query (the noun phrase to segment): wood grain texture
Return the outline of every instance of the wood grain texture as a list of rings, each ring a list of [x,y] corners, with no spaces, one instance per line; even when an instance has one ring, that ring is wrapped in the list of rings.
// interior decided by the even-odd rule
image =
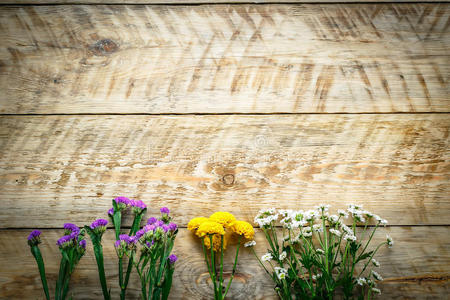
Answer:
[[[8,116],[0,117],[0,195],[2,199],[0,214],[0,228],[59,227],[67,220],[82,224],[89,218],[104,216],[114,197],[121,195],[144,200],[154,208],[169,206],[184,226],[192,216],[207,215],[216,210],[228,210],[242,219],[251,220],[260,208],[275,206],[281,208],[301,207],[306,208],[325,202],[340,208],[351,202],[362,203],[394,224],[411,225],[448,224],[450,166],[450,114],[387,114],[343,115],[164,116]]]
[[[385,2],[387,3],[418,2],[431,2],[429,3],[438,2],[447,2],[449,1],[429,0],[0,0],[0,4],[203,4],[226,3],[256,3],[260,4],[283,3],[361,3],[381,3]]]
[[[377,258],[381,264],[380,272],[385,279],[380,285],[383,293],[378,299],[445,299],[450,287],[449,282],[450,276],[449,272],[450,258],[446,255],[450,250],[450,243],[448,239],[450,228],[446,226],[426,227],[393,227],[379,230],[375,236],[375,243],[382,241],[387,232],[395,239],[395,246],[390,249],[382,247]],[[2,230],[0,234],[0,263],[2,267],[0,274],[0,297],[11,299],[35,299],[41,295],[41,289],[39,277],[33,258],[25,242],[28,231],[20,230]],[[202,258],[201,247],[197,238],[182,228],[176,242],[174,251],[179,257],[174,277],[171,299],[211,299],[211,284]],[[272,283],[249,251],[245,249],[241,252],[237,273],[231,290],[230,299],[277,299],[274,294]],[[101,295],[95,261],[89,241],[88,250],[73,276],[71,288],[75,299],[100,299]],[[55,243],[62,231],[52,230],[44,230],[41,248],[46,264],[50,287],[54,287],[58,269],[59,252]],[[113,241],[112,229],[107,234],[104,242],[105,266],[108,280],[113,292],[117,297],[117,269]],[[257,253],[262,255],[267,247],[262,233],[256,233]],[[139,283],[133,275],[130,290],[130,299],[138,299]],[[230,270],[234,248],[229,248],[225,256],[226,270]],[[226,272],[225,279],[230,275]]]
[[[449,112],[450,36],[450,3],[422,4],[257,5],[144,6],[140,5],[100,6],[92,5],[0,7],[0,114],[52,113],[193,113],[352,112]]]

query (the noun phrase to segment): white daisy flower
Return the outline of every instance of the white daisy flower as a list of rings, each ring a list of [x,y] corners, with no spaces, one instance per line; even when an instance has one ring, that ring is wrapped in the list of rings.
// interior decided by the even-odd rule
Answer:
[[[261,260],[265,262],[267,261],[267,262],[272,260],[273,258],[271,254],[272,253],[268,253],[264,254],[261,258]]]
[[[245,247],[252,247],[256,245],[256,243],[253,239],[252,241],[249,241],[244,244]]]
[[[282,261],[287,257],[287,254],[284,250],[279,256],[279,260]]]

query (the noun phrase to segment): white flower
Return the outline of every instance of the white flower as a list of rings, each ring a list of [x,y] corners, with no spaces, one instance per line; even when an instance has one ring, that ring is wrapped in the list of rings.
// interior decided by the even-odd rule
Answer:
[[[301,221],[293,221],[292,223],[292,227],[297,228],[302,227],[308,224],[308,222],[304,220],[299,220]]]
[[[287,254],[284,250],[279,256],[279,260],[282,261],[287,257]]]
[[[329,210],[330,206],[331,205],[324,204],[320,204],[316,207],[316,211],[317,210],[320,212],[327,212]]]
[[[344,240],[349,241],[356,241],[356,236],[351,234],[345,234],[343,237]]]
[[[322,249],[321,248],[317,248],[316,251],[318,253],[322,255],[325,254],[325,251]]]
[[[337,223],[339,218],[337,215],[330,215],[328,218],[329,221],[333,223]]]
[[[290,217],[295,212],[291,209],[279,209],[278,212],[283,218]]]
[[[374,266],[376,267],[380,267],[380,264],[377,260],[373,259],[371,261]]]
[[[334,229],[330,229],[329,232],[339,237],[341,236],[341,232],[338,230]]]
[[[252,241],[249,241],[244,244],[245,247],[252,247],[256,245],[256,243],[253,239]]]
[[[348,213],[344,210],[340,209],[339,208],[337,212],[339,216],[346,218],[348,218]]]
[[[394,242],[392,238],[388,235],[386,235],[387,243],[388,247],[391,248],[394,244]]]
[[[370,218],[374,217],[374,214],[366,210],[364,210],[363,213],[364,213],[366,217],[370,219]]]
[[[269,261],[273,259],[272,255],[269,253],[264,254],[261,258],[261,260],[265,262],[265,261]]]
[[[388,223],[389,222],[385,219],[381,219],[379,222],[380,224],[386,226]]]
[[[258,214],[262,215],[263,214],[271,215],[275,214],[276,209],[274,208],[271,208],[267,209],[260,209],[258,213]]]
[[[278,279],[282,280],[286,278],[287,274],[287,270],[283,268],[277,267],[275,267],[275,272],[278,278]]]
[[[304,216],[306,221],[312,222],[317,216],[317,211],[315,210],[310,210],[306,211]]]
[[[323,232],[323,230],[322,225],[318,224],[314,224],[313,227],[313,231],[318,232]]]
[[[353,215],[354,219],[358,222],[365,222],[365,219],[363,215],[359,212],[357,212],[353,213]]]
[[[322,274],[320,273],[316,275],[312,275],[312,279],[315,280],[316,280],[322,277]]]
[[[301,233],[303,236],[308,237],[312,236],[312,232],[311,227],[307,226],[309,227],[303,227]]]
[[[357,284],[361,286],[362,286],[367,283],[366,279],[364,278],[358,278],[357,280]]]
[[[371,291],[378,294],[381,294],[381,290],[377,288],[373,287],[372,286]]]
[[[374,217],[377,222],[379,222],[383,219],[381,217],[375,214]]]
[[[375,271],[372,270],[371,273],[373,277],[377,280],[382,281],[383,279],[381,275]]]
[[[284,227],[288,229],[291,229],[292,227],[292,218],[290,216],[286,216],[286,217],[280,220],[280,222],[283,226]]]
[[[343,223],[341,227],[344,232],[348,234],[353,235],[353,230],[351,228],[344,224]]]

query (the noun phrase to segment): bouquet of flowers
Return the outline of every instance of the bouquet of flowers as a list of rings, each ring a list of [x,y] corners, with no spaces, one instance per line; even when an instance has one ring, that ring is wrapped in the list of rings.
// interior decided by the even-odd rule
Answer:
[[[196,234],[201,240],[204,257],[211,279],[214,285],[214,300],[224,300],[230,288],[233,279],[236,272],[239,250],[242,239],[252,240],[254,236],[254,230],[252,225],[244,221],[237,221],[235,217],[230,213],[226,212],[217,212],[212,214],[209,218],[201,217],[192,219],[188,224],[188,229]],[[234,234],[238,236],[235,258],[231,275],[227,285],[224,285],[223,270],[224,251],[227,246],[230,234]],[[218,265],[219,270],[216,269]]]
[[[261,265],[273,280],[276,285],[275,290],[281,299],[332,299],[337,292],[342,293],[345,300],[356,297],[360,299],[369,298],[375,293],[381,293],[375,283],[383,279],[374,269],[381,265],[373,258],[382,245],[393,246],[393,240],[389,236],[372,250],[368,248],[377,228],[381,225],[386,225],[387,221],[357,205],[349,205],[347,211],[341,210],[331,216],[328,212],[330,205],[319,205],[316,209],[307,211],[279,210],[272,209],[266,210],[261,210],[254,220],[263,231],[270,247],[267,253],[260,258],[253,252]],[[275,228],[275,224],[279,217],[282,227],[283,239],[278,238]],[[350,226],[344,224],[344,219],[348,218],[350,213],[352,218]],[[362,230],[357,230],[357,225],[362,226]],[[247,246],[254,246],[254,242]]]
[[[62,256],[61,258],[58,278],[56,283],[55,296],[55,300],[66,299],[68,293],[70,280],[71,276],[74,271],[76,266],[85,253],[86,249],[86,242],[84,238],[84,230],[80,230],[76,225],[67,222],[64,226],[64,235],[57,242]],[[28,237],[28,244],[30,247],[31,252],[37,263],[44,292],[47,300],[50,299],[46,275],[45,272],[45,265],[38,245],[41,243],[40,237],[41,233],[39,230],[33,230]]]

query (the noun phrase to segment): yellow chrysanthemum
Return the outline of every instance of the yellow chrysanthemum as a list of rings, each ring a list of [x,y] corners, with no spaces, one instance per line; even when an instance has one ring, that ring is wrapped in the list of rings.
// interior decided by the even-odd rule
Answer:
[[[216,252],[220,251],[221,243],[221,235],[215,234],[217,235],[213,235],[213,250]],[[210,249],[210,240],[209,236],[206,236],[204,239],[204,243],[207,248]],[[224,234],[223,239],[223,248],[225,251],[227,244],[228,240],[226,236]]]
[[[219,223],[209,220],[202,223],[201,223],[196,232],[197,236],[202,237],[209,234],[215,234],[224,235],[225,231],[222,225]]]
[[[196,231],[203,222],[208,221],[208,218],[202,217],[198,217],[190,220],[187,227],[189,231]]]
[[[239,235],[244,235],[246,239],[253,239],[254,235],[254,231],[253,227],[250,223],[243,221],[236,221],[232,223],[230,227],[233,232]]]
[[[227,212],[215,212],[208,218],[211,220],[221,224],[225,227],[229,227],[236,219],[231,213]]]

